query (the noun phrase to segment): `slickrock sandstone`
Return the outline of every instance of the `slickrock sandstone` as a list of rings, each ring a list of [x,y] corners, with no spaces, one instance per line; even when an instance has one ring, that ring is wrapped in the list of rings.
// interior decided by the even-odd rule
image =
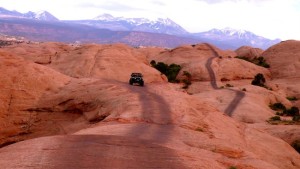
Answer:
[[[35,122],[35,118],[36,114],[28,111],[42,96],[45,91],[55,91],[62,87],[69,82],[71,78],[53,70],[43,66],[26,61],[22,58],[3,52],[0,52],[0,82],[1,80],[0,89],[0,96],[1,100],[0,105],[0,127],[1,129],[0,134],[1,138],[0,144],[4,143],[3,139],[18,136],[23,134],[26,135],[29,131],[29,130]],[[12,143],[17,140],[11,139]]]
[[[264,51],[265,50],[263,50],[259,48],[255,48],[248,46],[243,46],[234,51],[237,53],[237,56],[245,57],[249,59],[252,59],[260,57]]]
[[[191,168],[226,169],[234,166],[239,169],[300,169],[300,155],[289,144],[297,138],[299,126],[287,128],[280,127],[280,132],[264,121],[275,114],[268,106],[271,102],[281,102],[288,106],[294,105],[286,97],[287,93],[292,95],[294,90],[281,84],[285,81],[280,78],[273,82],[268,69],[258,67],[250,63],[227,56],[230,51],[222,51],[208,44],[201,44],[176,48],[172,50],[158,49],[134,49],[122,44],[110,45],[90,45],[75,46],[58,43],[43,43],[39,44],[23,44],[1,48],[0,53],[0,77],[1,85],[0,96],[1,100],[0,115],[1,134],[0,163],[1,168],[166,168],[178,169]],[[174,63],[182,65],[183,69],[191,71],[193,77],[192,84],[188,90],[181,89],[182,84],[171,84],[156,70],[148,64],[152,58],[169,64]],[[132,71],[142,72],[147,80],[144,87],[128,85],[128,77]],[[265,88],[250,85],[251,79],[257,73],[264,73],[270,86],[274,87],[272,91]],[[223,87],[227,83],[231,84],[235,87]]]
[[[145,56],[128,46],[122,44],[102,45],[90,44],[92,45],[71,45],[60,43],[31,43],[29,44],[24,44],[16,46],[10,46],[5,49],[7,51],[34,62],[54,69],[66,75],[76,78],[92,77],[93,78],[102,78],[113,79],[118,81],[127,82],[132,72],[139,72],[143,73],[145,77],[145,81],[149,83],[154,82],[161,82],[167,80],[156,70],[151,68]]]
[[[251,79],[258,73],[261,73],[265,75],[265,77],[270,77],[270,72],[266,69],[253,64],[243,60],[234,58],[236,56],[237,56],[235,52],[231,51],[223,51],[209,44],[199,44],[192,46],[189,45],[185,46],[181,46],[171,50],[153,49],[149,53],[144,52],[147,56],[149,60],[153,60],[163,62],[169,64],[175,63],[181,65],[182,69],[179,75],[179,80],[184,78],[183,72],[188,71],[192,76],[192,81],[211,81],[210,73],[206,67],[211,67],[215,73],[216,78],[218,81],[223,80],[228,80]],[[154,56],[155,51],[158,52]]]
[[[288,40],[275,45],[266,50],[262,55],[267,61],[271,66],[270,69],[273,78],[291,78],[300,77],[299,70],[300,72],[300,55],[299,57],[300,51],[300,41]]]

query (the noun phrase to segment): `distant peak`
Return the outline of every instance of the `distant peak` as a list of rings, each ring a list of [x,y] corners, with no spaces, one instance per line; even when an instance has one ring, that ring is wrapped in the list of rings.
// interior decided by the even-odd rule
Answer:
[[[176,23],[172,20],[169,18],[157,18],[156,21],[159,22],[160,22],[166,25],[175,25]]]
[[[105,13],[103,14],[98,16],[93,19],[96,20],[113,20],[116,18],[114,17],[110,14]]]
[[[134,23],[148,23],[153,22],[151,23],[157,22],[162,23],[166,25],[172,25],[176,24],[175,22],[168,18],[159,18],[153,19],[143,18],[127,17],[115,17],[110,14],[105,13],[93,18],[93,20],[110,21],[128,21]]]
[[[242,29],[236,29],[228,27],[225,28],[220,30],[223,30],[221,31],[231,32],[244,33],[248,32]]]
[[[24,16],[32,19],[41,20],[54,21],[58,21],[58,19],[50,13],[47,11],[41,10],[43,11],[34,12],[30,11],[26,13],[23,14]]]

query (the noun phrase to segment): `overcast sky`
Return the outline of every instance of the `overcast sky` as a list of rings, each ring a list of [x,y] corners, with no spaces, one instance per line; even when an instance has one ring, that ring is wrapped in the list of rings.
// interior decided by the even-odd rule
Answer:
[[[10,10],[16,10],[20,12],[37,11],[45,10],[51,13],[58,18],[62,20],[91,19],[104,13],[108,13],[114,16],[133,17],[143,17],[151,19],[159,18],[169,18],[177,23],[190,32],[200,32],[209,30],[213,28],[221,29],[226,27],[230,27],[236,29],[241,29],[250,31],[258,35],[272,39],[279,38],[283,40],[290,39],[295,39],[300,40],[300,0],[124,0],[120,1],[114,0],[0,0],[0,6]]]

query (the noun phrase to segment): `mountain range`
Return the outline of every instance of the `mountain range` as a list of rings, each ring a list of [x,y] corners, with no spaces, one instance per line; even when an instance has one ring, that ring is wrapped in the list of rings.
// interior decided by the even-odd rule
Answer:
[[[168,18],[165,19],[159,18],[155,20],[151,20],[144,18],[133,18],[115,17],[109,14],[104,14],[88,20],[60,20],[47,11],[21,13],[17,11],[10,11],[0,7],[0,33],[15,36],[21,36],[31,40],[42,41],[55,41],[70,42],[79,41],[85,43],[117,43],[119,42],[128,44],[134,46],[153,46],[170,47],[170,48],[185,44],[192,44],[204,42],[208,42],[213,44],[222,49],[236,49],[242,46],[250,46],[265,49],[275,44],[280,42],[280,39],[272,40],[256,35],[251,32],[243,30],[237,30],[229,28],[221,29],[213,29],[206,32],[192,33],[189,32],[175,22]]]

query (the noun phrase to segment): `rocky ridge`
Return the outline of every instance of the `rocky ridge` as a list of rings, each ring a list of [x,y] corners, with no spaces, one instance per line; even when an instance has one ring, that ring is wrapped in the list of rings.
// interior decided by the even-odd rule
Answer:
[[[0,48],[0,69],[1,91],[0,120],[1,134],[0,165],[5,168],[129,168],[220,168],[220,169],[233,167],[245,169],[284,168],[296,169],[300,167],[300,156],[289,144],[298,138],[298,125],[286,127],[281,125],[273,126],[265,122],[276,113],[268,107],[270,103],[281,102],[288,107],[298,103],[287,101],[286,96],[298,96],[300,90],[296,85],[291,89],[285,78],[277,76],[275,66],[270,62],[271,68],[267,69],[233,57],[237,55],[234,51],[224,51],[209,44],[201,44],[178,47],[172,50],[159,48],[132,48],[122,44],[104,45],[89,44],[85,45],[54,43],[21,43]],[[151,60],[179,64],[183,67],[178,77],[183,79],[183,71],[189,71],[192,76],[192,85],[186,90],[182,88],[182,84],[168,84],[166,77],[149,65]],[[128,85],[129,74],[134,71],[143,72],[145,79],[145,87],[133,86]],[[251,81],[256,73],[263,73],[267,80],[267,84],[273,90],[251,85]],[[271,61],[269,54],[275,51],[281,52],[285,49],[281,45],[296,46],[298,42],[283,42],[279,47],[270,48],[261,55]],[[292,76],[294,84],[299,84],[299,77]],[[22,140],[27,141],[11,144]],[[225,87],[229,83],[232,87]]]

